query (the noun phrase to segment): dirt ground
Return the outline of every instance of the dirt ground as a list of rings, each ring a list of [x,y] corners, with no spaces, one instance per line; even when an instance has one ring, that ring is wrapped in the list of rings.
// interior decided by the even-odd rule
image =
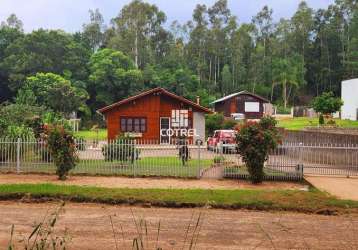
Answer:
[[[353,177],[347,178],[342,176],[338,177],[330,176],[306,176],[305,179],[317,188],[323,191],[325,191],[339,198],[344,199],[357,200],[358,202],[358,179],[357,177]]]
[[[145,249],[155,249],[156,244],[164,249],[187,249],[192,239],[196,242],[194,249],[328,249],[358,249],[358,215],[334,216],[311,215],[292,213],[275,213],[240,210],[236,211],[224,210],[147,208],[90,204],[81,204],[67,203],[56,225],[56,234],[61,237],[66,227],[71,238],[68,249],[116,249],[114,237],[117,239],[118,249],[131,249],[133,239],[138,236],[136,227],[141,228],[139,220],[146,221],[147,234],[143,233]],[[24,236],[28,236],[36,222],[42,221],[45,213],[54,209],[58,206],[54,203],[43,203],[37,204],[10,202],[0,202],[0,247],[5,250],[10,236],[11,225],[15,223],[15,243]],[[201,212],[201,218],[195,234],[195,225]],[[113,219],[114,236],[110,221],[110,214]],[[157,242],[158,228],[160,233]]]
[[[186,188],[191,189],[195,188],[204,189],[239,189],[243,188],[248,189],[301,189],[305,186],[299,183],[281,182],[265,182],[259,185],[251,185],[248,181],[240,180],[227,180],[205,179],[195,180],[197,179],[185,179],[163,178],[137,178],[115,177],[103,177],[97,176],[93,177],[89,176],[70,176],[68,180],[64,181],[59,181],[55,175],[35,175],[25,174],[21,175],[11,174],[2,174],[0,177],[0,184],[8,184],[29,183],[33,184],[40,183],[48,183],[68,185],[96,186],[99,187],[122,188],[163,188],[184,189]]]

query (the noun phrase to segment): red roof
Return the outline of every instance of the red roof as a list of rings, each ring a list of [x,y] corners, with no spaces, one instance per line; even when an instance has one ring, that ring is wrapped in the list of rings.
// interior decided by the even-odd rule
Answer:
[[[206,113],[211,113],[213,112],[209,109],[198,104],[187,99],[174,94],[161,87],[157,87],[140,93],[117,102],[102,108],[98,110],[99,112],[104,113],[116,107],[120,106],[129,102],[148,95],[154,93],[162,93],[170,97],[178,100],[189,105]]]

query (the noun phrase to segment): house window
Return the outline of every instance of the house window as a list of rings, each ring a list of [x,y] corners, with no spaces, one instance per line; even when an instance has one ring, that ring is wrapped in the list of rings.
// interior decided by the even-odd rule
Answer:
[[[245,112],[260,112],[260,103],[258,102],[245,102]]]
[[[121,116],[120,121],[121,132],[135,132],[139,133],[142,132],[146,132],[147,128],[147,119],[142,117],[122,117]]]

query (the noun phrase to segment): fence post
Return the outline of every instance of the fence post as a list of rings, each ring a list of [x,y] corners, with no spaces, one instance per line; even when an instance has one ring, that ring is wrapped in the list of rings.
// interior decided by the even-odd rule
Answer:
[[[201,173],[201,141],[198,140],[197,142],[198,146],[198,174],[197,178],[200,179]]]
[[[17,143],[16,158],[16,168],[18,174],[20,171],[20,158],[21,142],[21,138],[17,138]]]
[[[299,156],[298,171],[299,171],[301,175],[301,179],[303,177],[304,169],[303,161],[302,156],[302,151],[303,147],[302,149],[303,144],[301,141],[299,144]]]

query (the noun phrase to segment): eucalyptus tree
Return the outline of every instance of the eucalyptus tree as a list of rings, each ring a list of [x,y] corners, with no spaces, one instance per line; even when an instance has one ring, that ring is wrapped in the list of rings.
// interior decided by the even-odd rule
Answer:
[[[190,68],[194,70],[197,74],[199,78],[200,84],[205,78],[207,71],[207,66],[206,60],[208,52],[208,24],[207,9],[206,5],[197,4],[193,12],[193,21],[187,24],[190,30],[189,40],[187,45],[188,57],[187,62]],[[212,63],[210,57],[209,67],[210,67],[208,75],[209,82],[211,79],[211,73]]]
[[[97,8],[94,10],[89,10],[90,18],[90,22],[86,24],[83,25],[83,31],[82,35],[86,41],[94,53],[97,50],[103,45],[105,37],[105,33],[104,33],[106,28],[104,24],[104,20],[102,15]]]
[[[257,46],[260,46],[260,43],[263,47],[263,55],[261,67],[262,67],[263,79],[264,83],[267,84],[271,83],[271,66],[270,68],[272,57],[272,37],[274,32],[273,17],[272,19],[273,10],[268,7],[269,6],[264,6],[262,10],[253,17],[252,22],[256,26],[255,32],[256,42]]]
[[[11,14],[6,20],[7,21],[2,21],[0,25],[2,27],[6,27],[18,30],[18,31],[23,32],[23,23],[15,14]]]
[[[156,5],[152,5],[139,0],[134,0],[122,8],[118,16],[112,19],[112,29],[111,36],[108,40],[108,46],[111,48],[118,49],[131,57],[134,62],[136,67],[143,69],[146,63],[150,62],[153,50],[151,42],[152,38],[159,35],[163,30],[162,24],[166,21],[166,16],[164,12],[160,11]]]

